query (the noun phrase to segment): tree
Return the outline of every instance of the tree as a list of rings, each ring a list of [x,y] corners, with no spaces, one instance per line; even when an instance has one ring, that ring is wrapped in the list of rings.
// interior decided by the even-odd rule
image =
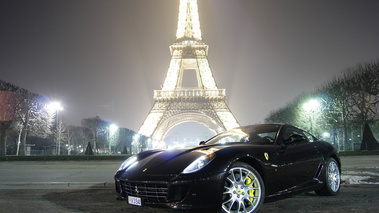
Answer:
[[[17,108],[15,106],[18,101],[19,100],[18,95],[15,91],[17,90],[17,87],[8,83],[0,81],[0,156],[6,155],[6,145],[7,135],[9,130],[11,126],[15,121],[16,113]]]
[[[338,77],[340,78],[335,78],[319,91],[323,97],[323,105],[325,106],[325,110],[323,111],[324,119],[325,117],[324,123],[328,125],[333,131],[332,138],[333,136],[333,144],[338,145],[339,148],[345,149],[347,147],[348,123],[348,119],[349,121],[351,116],[349,108],[352,102],[348,100],[350,95],[347,89],[347,82],[345,77]],[[336,138],[342,135],[342,143],[336,142]],[[342,130],[339,135],[338,130]]]
[[[362,135],[364,125],[368,122],[373,122],[378,119],[379,101],[379,62],[371,63],[359,64],[349,69],[342,75],[335,78],[320,88],[309,94],[300,96],[283,108],[271,113],[265,120],[267,122],[274,122],[289,123],[312,131],[317,136],[321,136],[323,131],[328,131],[332,130],[333,144],[337,144],[341,148],[338,138],[342,138],[343,144],[343,149],[346,150],[353,132],[358,132]],[[316,99],[320,102],[319,113],[307,112],[301,109],[301,105],[311,99]]]
[[[48,113],[45,107],[47,103],[48,99],[47,98],[34,93],[30,93],[28,90],[21,89],[19,92],[21,98],[20,105],[18,113],[18,119],[19,125],[16,125],[20,128],[21,136],[21,143],[20,154],[25,156],[26,143],[26,139],[28,134],[30,133],[44,137],[47,137],[51,132],[51,128],[53,120],[52,115]]]
[[[83,152],[89,141],[88,133],[87,135],[86,133],[87,127],[77,126],[68,126],[67,131],[67,138],[70,150],[70,152],[78,153]]]
[[[107,122],[99,118],[101,117],[97,116],[95,117],[82,119],[81,124],[89,130],[92,135],[93,147],[93,148],[97,154],[98,151],[98,142],[100,134],[104,133],[107,129]]]
[[[60,155],[62,151],[61,150],[61,144],[66,141],[68,140],[67,137],[67,127],[63,120],[58,120],[58,121],[55,128],[53,128],[54,130],[55,140],[57,140],[56,143],[58,147],[57,148],[57,154]]]
[[[29,134],[33,136],[42,137],[46,138],[51,134],[52,116],[47,111],[45,107],[49,99],[44,96],[29,92],[28,90],[21,88],[10,83],[0,80],[0,89],[1,95],[0,106],[1,116],[6,116],[7,118],[6,123],[1,122],[1,135],[0,152],[4,154],[6,135],[10,132],[14,132],[19,135],[19,140],[22,144],[17,144],[19,149],[19,145],[21,145],[21,155],[25,155],[26,139]],[[12,115],[10,120],[8,118]]]
[[[360,125],[362,130],[361,133],[363,133],[363,130],[366,123],[373,120],[377,116],[378,112],[379,96],[379,63],[368,63],[366,64],[359,64],[349,70],[345,76],[346,88],[349,94],[349,99],[348,99],[351,103],[349,110],[354,116],[356,120]]]
[[[120,144],[120,149],[122,150],[123,154],[127,154],[127,153],[131,154],[132,148],[133,137],[138,133],[132,130],[125,128],[120,128],[119,131],[119,135],[120,141],[119,146]]]
[[[6,154],[6,150],[7,138],[8,133],[16,121],[17,117],[17,111],[19,110],[19,106],[20,98],[18,92],[20,88],[10,83],[6,82],[0,80],[0,156]]]

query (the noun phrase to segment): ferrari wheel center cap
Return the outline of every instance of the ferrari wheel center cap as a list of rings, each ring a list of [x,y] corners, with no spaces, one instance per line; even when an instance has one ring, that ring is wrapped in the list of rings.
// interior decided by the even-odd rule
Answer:
[[[240,190],[239,188],[237,191],[237,194],[241,194],[242,192],[241,188]]]

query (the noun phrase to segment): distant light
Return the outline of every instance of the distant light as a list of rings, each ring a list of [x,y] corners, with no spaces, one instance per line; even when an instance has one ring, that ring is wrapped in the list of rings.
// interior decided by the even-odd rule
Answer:
[[[109,132],[111,136],[115,134],[119,127],[115,124],[111,124],[109,127]]]
[[[319,109],[320,105],[319,101],[318,101],[315,99],[311,99],[311,100],[307,102],[303,105],[303,109],[308,112],[311,112],[315,110]]]
[[[135,134],[133,138],[136,142],[140,137],[140,136],[141,135],[137,134],[136,135]]]
[[[330,137],[330,133],[328,132],[324,132],[323,135],[324,138],[329,138]]]
[[[63,110],[63,108],[60,103],[61,102],[53,102],[49,104],[46,106],[46,108],[50,113],[52,113]]]

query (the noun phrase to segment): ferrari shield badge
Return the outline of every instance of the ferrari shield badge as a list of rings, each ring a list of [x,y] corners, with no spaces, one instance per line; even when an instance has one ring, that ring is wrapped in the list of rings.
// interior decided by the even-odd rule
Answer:
[[[266,160],[270,159],[269,158],[269,156],[267,152],[265,152],[264,155]]]

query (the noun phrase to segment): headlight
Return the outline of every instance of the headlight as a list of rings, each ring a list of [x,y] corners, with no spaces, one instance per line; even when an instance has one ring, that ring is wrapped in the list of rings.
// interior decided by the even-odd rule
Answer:
[[[130,157],[122,163],[119,169],[118,168],[118,172],[119,170],[123,170],[127,168],[133,164],[137,162],[137,156],[134,156]]]
[[[201,169],[214,159],[215,155],[214,153],[210,153],[212,154],[205,155],[200,157],[194,161],[188,166],[184,169],[182,173],[185,174],[192,173],[197,171]]]

